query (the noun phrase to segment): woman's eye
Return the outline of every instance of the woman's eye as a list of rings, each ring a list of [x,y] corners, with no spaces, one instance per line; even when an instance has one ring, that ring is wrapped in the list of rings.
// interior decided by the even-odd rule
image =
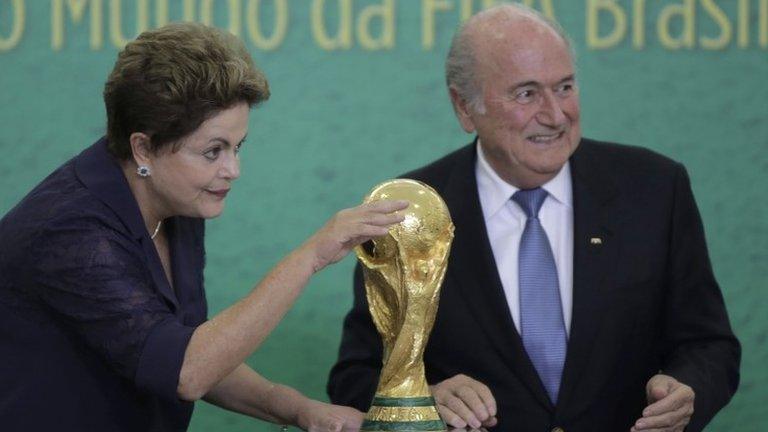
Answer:
[[[239,154],[241,150],[242,144],[243,144],[242,142],[236,145],[234,150],[235,152],[235,154]]]
[[[208,159],[208,160],[213,161],[217,159],[221,150],[219,147],[215,147],[210,149],[203,153],[203,156]]]

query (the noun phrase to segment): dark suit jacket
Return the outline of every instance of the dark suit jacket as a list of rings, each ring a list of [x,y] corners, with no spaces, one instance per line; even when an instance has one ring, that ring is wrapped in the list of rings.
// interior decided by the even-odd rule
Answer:
[[[567,431],[628,431],[646,405],[645,385],[650,377],[661,371],[691,386],[696,393],[695,411],[688,431],[698,431],[726,404],[738,386],[740,347],[731,330],[720,290],[712,273],[700,217],[694,201],[685,169],[679,164],[647,150],[584,139],[570,160],[574,203],[573,316],[558,405],[553,407],[526,353],[509,312],[491,250],[478,197],[475,173],[476,150],[473,143],[427,166],[405,175],[433,186],[447,202],[456,230],[436,320],[424,357],[428,382],[433,384],[461,373],[488,384],[497,400],[499,424],[495,430],[542,432],[559,425]],[[355,275],[354,306],[345,320],[338,362],[332,370],[327,388],[332,401],[367,410],[376,387],[382,354],[381,341],[369,316],[360,268]],[[601,237],[602,244],[591,244],[592,237]]]
[[[176,398],[179,373],[188,341],[195,327],[206,319],[206,304],[203,289],[203,220],[177,217],[166,220],[174,279],[174,290],[168,282],[133,195],[117,162],[109,155],[103,139],[55,171],[0,220],[0,410],[1,431],[186,431],[193,405]]]

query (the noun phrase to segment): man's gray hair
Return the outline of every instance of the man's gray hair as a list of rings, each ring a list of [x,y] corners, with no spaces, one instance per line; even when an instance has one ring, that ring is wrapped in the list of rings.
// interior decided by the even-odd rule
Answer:
[[[453,38],[446,61],[445,70],[447,87],[455,89],[459,96],[469,103],[469,108],[481,114],[485,112],[484,102],[482,97],[481,84],[475,74],[476,59],[473,45],[467,30],[478,24],[478,23],[498,14],[503,14],[511,19],[525,17],[539,21],[551,28],[561,37],[566,44],[571,54],[572,58],[575,62],[575,52],[573,45],[563,29],[558,23],[534,9],[523,4],[517,3],[510,3],[492,7],[476,14],[459,27]]]

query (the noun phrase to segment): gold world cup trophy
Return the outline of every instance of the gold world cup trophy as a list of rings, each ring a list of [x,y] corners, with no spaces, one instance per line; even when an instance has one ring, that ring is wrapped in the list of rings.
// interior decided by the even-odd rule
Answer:
[[[366,292],[371,315],[383,342],[383,365],[376,393],[361,430],[366,431],[446,431],[446,425],[439,415],[425,376],[423,354],[435,320],[441,284],[445,274],[454,228],[447,206],[441,198],[431,187],[414,180],[400,179],[385,182],[375,187],[365,198],[366,203],[381,200],[407,200],[411,205],[403,211],[405,220],[389,229],[389,233],[357,247],[355,251],[363,267]]]

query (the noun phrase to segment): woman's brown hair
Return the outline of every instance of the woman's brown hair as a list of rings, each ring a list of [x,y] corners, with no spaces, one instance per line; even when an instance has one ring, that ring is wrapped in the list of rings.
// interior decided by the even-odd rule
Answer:
[[[254,64],[243,43],[234,36],[218,29],[195,23],[174,23],[161,28],[144,32],[121,51],[104,88],[104,98],[107,115],[107,133],[110,152],[120,159],[129,159],[132,155],[129,139],[133,132],[143,132],[150,137],[150,148],[155,151],[174,143],[195,130],[206,120],[221,111],[241,102],[252,106],[268,99],[270,94],[266,78]]]

